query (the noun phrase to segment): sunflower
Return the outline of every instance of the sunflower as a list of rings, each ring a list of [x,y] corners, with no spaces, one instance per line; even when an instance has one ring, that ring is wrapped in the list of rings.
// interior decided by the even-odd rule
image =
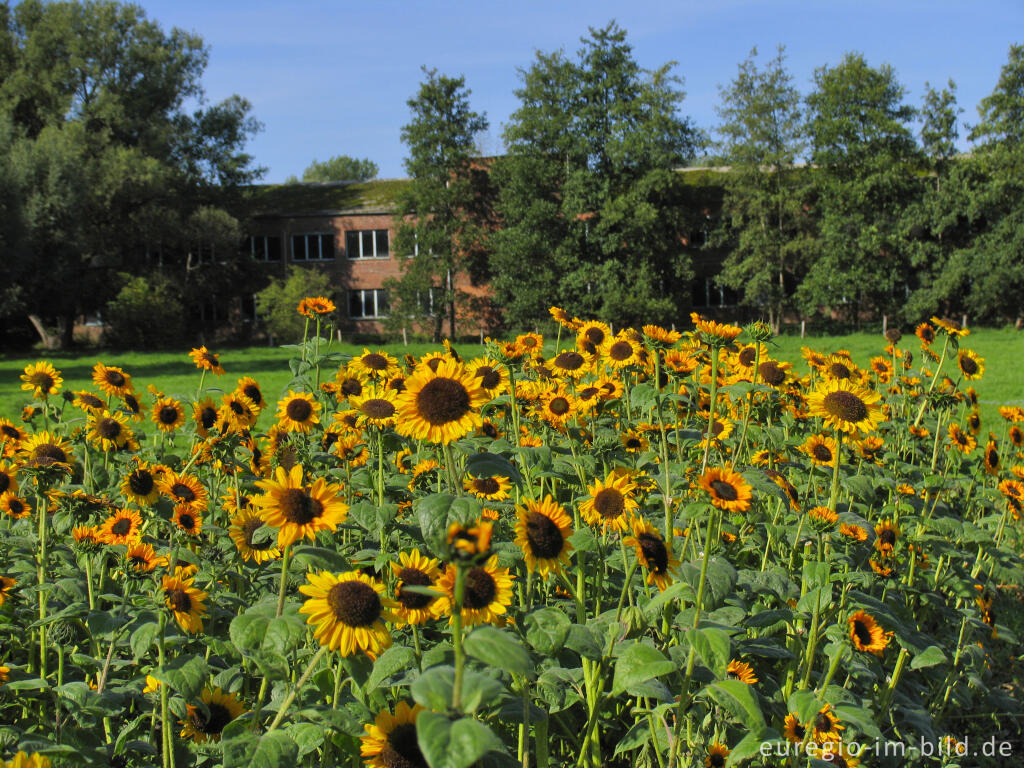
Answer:
[[[219,686],[214,689],[205,688],[201,694],[202,706],[186,705],[186,718],[178,722],[183,726],[179,736],[186,739],[190,738],[197,744],[220,741],[222,732],[227,725],[247,711],[235,692],[225,694]]]
[[[931,345],[935,339],[935,328],[926,322],[922,322],[915,330],[915,335],[919,338],[923,345]]]
[[[158,489],[176,505],[187,505],[197,512],[205,511],[208,507],[209,496],[207,490],[198,479],[190,475],[167,471],[158,482]]]
[[[348,366],[349,372],[361,377],[381,379],[389,379],[400,374],[401,370],[397,359],[382,350],[371,352],[368,348],[364,348],[363,353],[353,357]]]
[[[802,745],[806,737],[806,729],[804,725],[800,723],[797,713],[791,712],[786,715],[784,723],[783,735],[789,742]]]
[[[160,430],[170,433],[178,429],[184,424],[185,418],[184,408],[180,402],[171,397],[160,397],[153,405],[151,418],[157,425]]]
[[[309,488],[303,484],[303,467],[297,463],[289,471],[280,466],[276,470],[276,479],[257,481],[256,485],[266,492],[253,501],[260,508],[259,513],[264,522],[279,529],[277,546],[283,548],[303,537],[314,539],[317,532],[323,530],[334,530],[346,518],[348,506],[338,498],[339,486],[327,483],[324,478],[317,478]]]
[[[692,351],[676,349],[670,349],[665,352],[662,359],[665,369],[672,371],[676,373],[686,375],[691,373],[699,367],[699,362]]]
[[[838,516],[835,511],[823,506],[816,506],[807,511],[813,523],[818,523],[823,529],[831,529],[838,521]]]
[[[112,366],[106,366],[101,362],[97,362],[92,369],[92,380],[96,387],[107,395],[122,398],[133,391],[130,375],[121,368]]]
[[[85,551],[93,551],[99,548],[102,543],[99,530],[96,526],[75,526],[72,531],[72,537],[75,545]]]
[[[543,338],[540,334],[534,333],[528,333],[517,336],[514,343],[517,351],[519,355],[527,354],[531,356],[535,353],[541,351],[543,347]]]
[[[679,341],[682,337],[682,333],[674,330],[669,330],[657,325],[643,325],[641,330],[645,338],[656,344],[670,346]]]
[[[826,379],[831,380],[840,380],[853,379],[858,376],[858,371],[847,356],[836,354],[831,354],[826,360],[821,370]]]
[[[647,449],[649,442],[645,436],[634,429],[630,428],[625,432],[620,435],[620,441],[628,453],[639,453]]]
[[[981,418],[979,410],[976,407],[967,417],[966,425],[971,434],[976,437],[980,434],[981,428]]]
[[[723,768],[726,764],[727,758],[731,751],[722,743],[715,742],[709,747],[708,752],[704,762],[705,768]]]
[[[132,393],[126,393],[122,398],[124,412],[134,421],[141,421],[143,417],[142,414],[142,405],[139,399]]]
[[[891,638],[892,633],[886,633],[872,616],[862,610],[851,615],[848,620],[849,635],[855,648],[860,651],[869,652],[881,657]]]
[[[828,437],[824,435],[811,435],[800,448],[810,457],[812,465],[821,466],[833,466],[838,459],[837,444],[834,438]]]
[[[750,685],[757,683],[759,681],[750,664],[736,660],[732,660],[728,663],[727,672],[727,677],[744,683]]]
[[[277,423],[283,429],[289,432],[309,432],[314,424],[319,423],[319,412],[322,406],[308,393],[289,390],[288,394],[278,402]]]
[[[634,517],[631,523],[632,535],[623,539],[625,545],[635,547],[636,558],[648,572],[647,583],[657,585],[660,591],[664,591],[670,583],[670,572],[679,566],[679,561],[672,553],[670,545],[666,543],[659,532],[646,519]]]
[[[316,297],[306,297],[302,299],[297,307],[297,312],[305,317],[310,318],[332,313],[336,311],[336,306],[333,301],[325,297],[320,296]]]
[[[900,533],[899,527],[889,520],[884,520],[875,526],[875,548],[884,555],[889,555],[893,552]]]
[[[990,439],[987,444],[984,452],[983,463],[986,473],[994,476],[998,474],[1000,467],[1000,457],[994,440]]]
[[[198,536],[202,528],[202,516],[187,504],[176,506],[172,518],[172,520],[180,531],[190,536]]]
[[[970,331],[962,326],[954,320],[946,319],[942,319],[934,315],[931,319],[931,323],[937,326],[941,329],[948,335],[952,337],[963,337],[969,335]]]
[[[150,573],[157,567],[167,567],[169,563],[167,556],[157,555],[152,545],[147,543],[137,543],[129,546],[125,556],[125,563],[136,573]]]
[[[564,350],[548,361],[548,366],[556,377],[576,380],[584,376],[592,369],[595,358],[593,355],[575,350]]]
[[[549,494],[541,501],[530,499],[524,499],[525,507],[516,507],[515,543],[522,549],[528,572],[539,571],[542,579],[546,579],[550,572],[564,572],[564,566],[568,565],[570,552],[573,548],[568,539],[572,534],[572,521],[561,506]]]
[[[587,489],[589,496],[580,505],[579,510],[586,522],[591,525],[624,533],[629,527],[629,519],[632,512],[640,506],[632,496],[637,487],[628,474],[616,474],[612,472],[603,482],[599,480]]]
[[[497,555],[493,555],[483,565],[471,567],[466,571],[462,611],[462,620],[466,626],[474,626],[483,623],[499,624],[503,622],[503,617],[512,599],[512,576],[507,568],[499,568]],[[456,566],[450,563],[437,584],[447,595],[452,607],[455,603]]]
[[[691,315],[691,320],[704,343],[710,346],[723,346],[727,345],[737,338],[742,332],[742,328],[728,324],[722,324],[702,318],[694,311]]]
[[[1013,445],[1018,448],[1024,446],[1024,431],[1018,425],[1014,424],[1009,428],[1008,437]]]
[[[452,558],[464,561],[472,561],[488,556],[494,524],[479,519],[476,523],[464,524],[453,522],[448,528],[446,535],[448,550]]]
[[[984,360],[971,350],[965,349],[960,349],[958,354],[957,364],[965,380],[976,380],[981,378],[985,372]]]
[[[104,400],[98,396],[90,392],[83,390],[74,392],[73,404],[90,415],[96,415],[106,409],[106,404]]]
[[[228,532],[244,561],[250,561],[260,564],[280,557],[281,553],[280,549],[276,546],[274,537],[270,535],[262,537],[259,541],[255,540],[255,533],[267,524],[250,508],[239,509],[231,518]]]
[[[225,371],[219,362],[219,355],[208,350],[205,345],[199,348],[194,348],[190,351],[189,355],[198,369],[212,372],[216,375],[223,375]]]
[[[228,431],[243,432],[253,427],[256,423],[260,410],[254,401],[238,390],[222,395],[222,403],[217,412],[217,417]]]
[[[440,575],[438,559],[422,556],[417,548],[410,553],[399,552],[399,563],[391,563],[392,572],[395,578],[395,613],[398,624],[420,625],[431,619],[437,619],[449,610],[448,598],[438,592],[435,596],[405,589],[404,587],[435,588]]]
[[[59,372],[48,362],[30,364],[25,367],[24,372],[20,377],[24,383],[20,386],[22,390],[32,392],[35,399],[44,399],[51,395],[57,394],[63,381]]]
[[[138,511],[127,509],[118,509],[107,518],[100,527],[100,537],[103,542],[110,545],[130,545],[141,541],[141,533],[142,519]]]
[[[101,451],[115,451],[125,446],[133,436],[127,422],[127,418],[121,413],[111,413],[106,411],[89,418],[87,437],[89,441]]]
[[[21,460],[25,466],[36,468],[42,468],[54,466],[68,470],[75,461],[70,444],[56,435],[45,431],[31,436],[22,442],[20,448]]]
[[[0,494],[0,509],[8,516],[15,519],[21,519],[27,517],[30,513],[32,508],[25,499],[17,495],[10,490]]]
[[[824,762],[838,768],[857,768],[861,763],[860,759],[852,752],[850,747],[841,742],[833,742],[818,750],[818,757]]]
[[[606,365],[615,370],[621,370],[629,366],[640,364],[642,348],[633,338],[621,333],[617,336],[606,339],[605,344],[601,349],[602,359]]]
[[[16,471],[16,467],[12,466],[5,462],[0,461],[0,494],[7,492],[15,492],[18,488],[18,483]]]
[[[4,418],[0,418],[0,443],[4,448],[4,455],[9,455],[20,446],[20,443],[26,438],[27,433],[8,419]]]
[[[585,342],[596,348],[601,348],[612,335],[611,331],[607,324],[597,321],[588,321],[580,326],[577,330],[577,343]]]
[[[51,762],[49,758],[39,753],[33,753],[30,755],[23,751],[19,751],[14,756],[10,762],[0,762],[0,768],[51,768]]]
[[[359,413],[358,424],[370,424],[381,428],[394,425],[396,421],[398,392],[375,384],[364,388],[360,395],[349,396],[349,404]]]
[[[435,372],[421,366],[406,382],[406,388],[398,397],[399,418],[396,428],[399,434],[432,443],[448,444],[480,426],[483,420],[475,410],[486,403],[489,397],[480,384],[480,380],[470,375],[463,364],[449,359],[444,359],[438,365]]]
[[[393,716],[387,709],[378,713],[373,724],[364,725],[365,733],[361,738],[360,752],[368,768],[427,768],[427,763],[420,749],[415,724],[418,715],[424,708],[418,704],[411,707],[404,701],[400,701],[397,705]]]
[[[196,427],[196,434],[204,438],[209,436],[211,430],[214,429],[218,419],[218,409],[214,401],[211,397],[207,397],[200,402],[193,403],[193,417]]]
[[[974,436],[967,432],[964,432],[957,424],[951,424],[948,429],[949,439],[949,444],[965,454],[969,453],[977,447],[977,442]]]
[[[783,363],[769,359],[760,363],[758,367],[758,376],[760,380],[772,387],[779,388],[783,387],[789,378],[790,374],[790,363]]]
[[[463,488],[478,498],[492,501],[508,499],[512,485],[510,478],[502,476],[472,477],[467,475],[463,481]]]
[[[752,491],[751,487],[740,474],[728,467],[722,468],[709,468],[699,480],[699,485],[710,495],[712,505],[724,510],[739,512],[747,510],[751,504]]]
[[[807,402],[811,415],[822,417],[825,425],[846,432],[862,431],[867,432],[873,431],[883,419],[882,409],[877,404],[882,396],[846,379],[833,379],[822,383],[816,390],[807,396]]]
[[[5,576],[0,576],[0,608],[5,603],[17,581],[13,578]]]
[[[143,461],[136,461],[130,472],[124,477],[119,486],[122,494],[126,499],[141,505],[152,505],[159,497],[158,481],[167,469],[159,465],[150,465]]]
[[[826,703],[821,708],[810,724],[812,728],[813,739],[819,744],[840,742],[841,737],[839,731],[846,728],[840,724],[839,718],[831,710],[831,705]]]
[[[557,429],[564,426],[575,414],[577,410],[575,398],[562,386],[542,392],[539,402],[535,406],[535,413],[544,421]]]
[[[880,464],[880,457],[884,444],[884,440],[880,437],[868,435],[857,441],[856,446],[859,454],[863,459]]]
[[[348,657],[362,650],[373,660],[392,643],[391,636],[382,621],[395,621],[393,610],[396,606],[395,602],[381,596],[385,586],[360,571],[355,570],[335,575],[325,571],[306,575],[309,582],[298,590],[309,597],[298,611],[308,615],[307,624],[314,626],[314,636],[322,645],[339,652],[341,656]]]
[[[208,593],[202,591],[193,586],[194,578],[185,575],[185,569],[178,568],[174,575],[163,575],[162,580],[162,587],[167,607],[171,609],[180,627],[187,632],[194,633],[203,631],[203,623],[202,618],[207,612],[203,601],[208,597]]]

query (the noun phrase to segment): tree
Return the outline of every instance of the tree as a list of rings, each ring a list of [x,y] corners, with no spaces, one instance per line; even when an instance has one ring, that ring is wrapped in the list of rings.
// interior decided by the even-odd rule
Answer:
[[[448,315],[450,337],[456,338],[456,307],[460,300],[459,276],[474,273],[473,261],[478,258],[486,232],[476,212],[480,203],[479,190],[481,169],[473,169],[474,136],[488,127],[487,118],[471,109],[464,78],[438,74],[437,70],[424,68],[425,79],[415,96],[407,101],[412,114],[410,122],[402,128],[401,136],[410,153],[403,163],[411,179],[397,198],[395,250],[402,260],[402,277],[389,283],[394,317],[391,324],[403,321],[433,321],[434,340],[440,340],[443,316]]]
[[[195,211],[203,207],[230,208],[238,186],[252,182],[260,172],[242,148],[259,126],[249,115],[250,104],[237,96],[209,106],[202,104],[201,76],[209,56],[199,36],[175,29],[166,34],[136,6],[109,2],[49,2],[26,0],[11,10],[7,2],[0,5],[0,111],[12,126],[13,138],[6,145],[4,163],[16,169],[25,183],[18,190],[26,256],[9,279],[22,287],[21,310],[62,326],[64,342],[70,342],[74,316],[102,308],[116,289],[115,272],[143,273],[161,268],[177,283],[195,280],[189,293],[200,305],[229,298],[206,290],[200,274],[188,274],[188,253],[196,231],[188,226]],[[196,306],[189,306],[188,318],[200,316]],[[185,106],[192,99],[202,106],[190,111]]]
[[[256,312],[264,323],[269,333],[281,343],[298,343],[302,340],[306,319],[296,311],[303,298],[319,296],[330,298],[334,296],[334,286],[330,277],[327,273],[314,268],[291,266],[286,279],[271,278],[270,283],[256,294]]]
[[[344,155],[336,155],[325,161],[313,160],[309,166],[303,171],[302,182],[356,181],[362,181],[375,178],[379,171],[378,165],[369,159],[359,159]],[[298,181],[293,177],[289,177],[289,181],[293,180]]]
[[[618,325],[641,322],[672,322],[681,312],[680,294],[689,295],[690,268],[680,237],[688,228],[688,191],[676,169],[693,156],[699,136],[690,123],[676,112],[684,96],[671,62],[653,71],[643,70],[634,59],[624,31],[613,22],[601,29],[591,29],[573,61],[560,52],[538,53],[532,67],[520,73],[523,85],[516,93],[521,103],[503,133],[509,153],[494,165],[503,228],[493,236],[492,269],[495,294],[512,325],[529,326],[547,317],[547,308],[555,303],[577,314],[609,320]]]
[[[795,164],[806,148],[800,96],[785,65],[783,46],[763,70],[756,67],[756,48],[740,66],[736,78],[721,92],[722,104],[717,110],[722,122],[718,128],[723,163],[731,167],[726,177],[721,234],[717,237],[731,246],[718,281],[740,293],[742,303],[765,311],[776,334],[793,287],[799,283],[814,242],[814,228],[805,208],[809,195],[807,172]]]
[[[798,290],[798,303],[807,315],[823,307],[844,311],[848,319],[859,322],[865,312],[895,313],[906,299],[909,268],[903,216],[904,208],[920,194],[922,157],[909,125],[916,111],[902,101],[905,92],[890,66],[870,67],[861,54],[848,53],[837,67],[822,67],[815,72],[815,89],[807,98],[815,185],[819,196],[818,213],[820,236],[820,252]]]

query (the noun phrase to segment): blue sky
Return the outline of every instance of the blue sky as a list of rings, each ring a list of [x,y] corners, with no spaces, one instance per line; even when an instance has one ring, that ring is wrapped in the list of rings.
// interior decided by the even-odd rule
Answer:
[[[211,49],[204,83],[210,101],[236,93],[248,98],[265,129],[248,146],[258,163],[268,169],[264,180],[275,183],[302,171],[311,160],[343,154],[374,159],[383,178],[404,176],[400,127],[410,119],[406,100],[416,92],[424,64],[446,74],[465,76],[474,109],[486,113],[492,127],[483,148],[497,152],[502,125],[516,108],[517,69],[529,67],[535,51],[576,51],[589,26],[601,27],[614,18],[626,30],[640,66],[652,69],[674,59],[688,94],[681,111],[706,130],[715,126],[719,87],[733,79],[738,65],[756,45],[765,61],[780,43],[786,46],[788,65],[802,94],[810,91],[815,68],[837,63],[847,51],[861,51],[871,65],[891,64],[907,91],[907,101],[918,106],[926,80],[937,86],[956,80],[963,121],[975,122],[977,103],[992,91],[1011,43],[1024,42],[1024,3],[1019,0],[773,0],[654,0],[563,2],[555,0],[399,1],[269,2],[262,0],[142,0],[140,4],[166,29],[175,26],[199,33]]]

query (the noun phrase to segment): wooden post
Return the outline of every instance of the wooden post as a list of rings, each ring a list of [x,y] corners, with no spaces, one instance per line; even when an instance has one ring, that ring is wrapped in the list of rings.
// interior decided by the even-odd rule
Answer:
[[[403,326],[402,329],[403,344],[404,346],[408,346],[407,334],[407,330],[405,326]]]
[[[961,327],[965,329],[967,328],[967,314],[963,314],[962,319]]]
[[[887,315],[883,314],[883,323],[882,330],[883,336],[887,331]]]
[[[801,333],[800,333],[802,340],[805,336],[806,322],[805,320],[801,320]]]

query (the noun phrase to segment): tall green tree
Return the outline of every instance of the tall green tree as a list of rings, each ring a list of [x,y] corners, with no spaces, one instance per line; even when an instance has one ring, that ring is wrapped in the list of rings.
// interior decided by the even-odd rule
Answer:
[[[813,223],[805,207],[810,193],[807,169],[796,166],[807,146],[801,98],[785,65],[784,49],[780,46],[775,57],[763,68],[756,66],[757,49],[740,65],[736,78],[720,92],[722,102],[717,111],[722,121],[719,126],[721,160],[730,167],[726,180],[721,231],[716,239],[730,246],[718,281],[740,293],[742,303],[765,312],[776,333],[789,301],[789,295],[802,276],[815,241]]]
[[[909,267],[903,211],[920,194],[922,157],[909,123],[917,111],[903,101],[905,91],[891,66],[871,67],[860,53],[848,53],[837,66],[817,69],[814,79],[815,89],[807,98],[815,185],[820,198],[817,208],[821,243],[818,255],[798,290],[798,302],[807,315],[823,307],[842,312],[848,319],[858,323],[865,312],[896,314],[906,300]]]
[[[359,159],[345,155],[336,155],[325,161],[314,159],[303,172],[301,181],[305,183],[339,181],[362,181],[372,179],[378,175],[379,169],[378,164],[367,158]],[[286,179],[286,183],[298,182],[297,177],[291,176]]]
[[[97,0],[86,2],[46,2],[25,0],[12,9],[7,2],[0,5],[0,110],[13,131],[3,162],[18,170],[25,183],[18,191],[27,258],[19,261],[18,271],[4,276],[22,287],[21,308],[50,324],[61,323],[65,342],[70,342],[74,316],[102,308],[116,289],[115,272],[139,273],[164,268],[176,282],[193,282],[189,292],[200,306],[229,298],[206,289],[218,282],[205,273],[224,270],[220,266],[191,271],[189,257],[199,240],[214,239],[222,229],[218,223],[213,233],[196,232],[194,213],[201,208],[232,206],[237,188],[254,180],[259,173],[243,146],[260,125],[249,116],[250,105],[237,95],[210,106],[202,103],[201,77],[209,57],[200,37],[175,28],[166,33],[137,6]],[[234,260],[229,269],[236,273],[246,266]],[[237,273],[226,284],[238,284]]]
[[[460,280],[474,275],[487,232],[477,213],[480,203],[479,184],[486,171],[473,168],[474,136],[488,127],[487,117],[472,110],[464,78],[439,74],[436,69],[424,69],[425,78],[416,95],[407,102],[411,112],[411,121],[402,128],[401,136],[409,151],[404,164],[411,180],[397,199],[395,250],[402,260],[402,277],[386,284],[391,293],[392,315],[391,324],[431,322],[435,339],[440,341],[443,317],[448,316],[450,337],[455,338],[457,329],[456,314],[461,295]]]
[[[510,324],[528,327],[547,317],[548,306],[556,303],[572,313],[608,320],[618,325],[641,322],[674,322],[683,310],[681,295],[689,296],[690,265],[679,235],[690,228],[691,194],[676,169],[692,158],[700,137],[689,121],[677,113],[684,96],[671,62],[651,72],[640,67],[622,29],[613,22],[601,29],[591,29],[573,60],[561,53],[538,53],[531,67],[520,72],[522,87],[515,92],[521,103],[503,133],[509,152],[494,165],[502,227],[492,238],[493,288]]]

